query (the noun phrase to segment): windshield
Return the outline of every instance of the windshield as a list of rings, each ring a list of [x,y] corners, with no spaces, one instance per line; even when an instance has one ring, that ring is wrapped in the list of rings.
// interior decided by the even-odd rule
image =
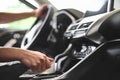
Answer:
[[[102,6],[103,6],[106,1],[109,1],[107,0],[49,0],[49,2],[51,2],[58,10],[67,8],[71,8],[76,9],[83,12],[86,12],[86,10],[92,11],[96,11],[100,10]]]

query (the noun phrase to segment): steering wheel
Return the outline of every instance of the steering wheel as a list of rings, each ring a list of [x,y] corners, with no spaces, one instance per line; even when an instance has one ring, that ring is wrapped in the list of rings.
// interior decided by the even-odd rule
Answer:
[[[50,29],[49,25],[53,15],[54,10],[53,9],[51,5],[49,5],[47,6],[46,17],[43,19],[41,19],[37,18],[31,29],[26,32],[25,36],[24,36],[22,41],[21,44],[21,48],[24,49],[28,49],[32,47],[34,45],[38,43],[36,43],[39,39],[39,44],[45,45],[45,42],[47,37],[49,33],[49,29]]]

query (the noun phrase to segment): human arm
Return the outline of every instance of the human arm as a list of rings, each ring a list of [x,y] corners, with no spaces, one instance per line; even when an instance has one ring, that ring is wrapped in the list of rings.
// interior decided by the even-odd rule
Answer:
[[[8,48],[0,47],[0,61],[10,61],[19,60],[20,61],[28,67],[32,69],[34,71],[39,71],[39,72],[43,71],[48,68],[50,67],[51,63],[53,60],[53,59],[46,56],[46,55],[36,51],[26,50],[25,50],[18,48]]]
[[[47,5],[45,4],[43,5],[39,8],[30,12],[27,12],[15,13],[1,12],[0,13],[0,24],[8,23],[11,22],[23,19],[30,17],[42,17],[46,15],[41,13],[43,12],[44,8],[45,9]]]

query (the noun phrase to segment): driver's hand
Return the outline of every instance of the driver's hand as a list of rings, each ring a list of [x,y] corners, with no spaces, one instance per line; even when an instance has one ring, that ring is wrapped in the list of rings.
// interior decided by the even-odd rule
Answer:
[[[45,18],[46,15],[48,10],[47,5],[48,4],[44,4],[39,7],[41,8],[36,9],[35,12],[35,16],[41,18]]]
[[[51,64],[53,60],[52,58],[48,57],[44,54],[36,51],[28,51],[26,54],[25,52],[21,59],[21,62],[31,69],[35,72],[41,72],[49,68],[50,68]]]

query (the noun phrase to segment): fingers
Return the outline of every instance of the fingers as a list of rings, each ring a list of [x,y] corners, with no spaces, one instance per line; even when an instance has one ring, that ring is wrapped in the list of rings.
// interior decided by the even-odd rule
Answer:
[[[48,57],[44,57],[44,59],[40,61],[43,63],[39,64],[38,68],[40,72],[41,72],[49,68],[50,68],[51,64],[51,62]]]
[[[53,58],[48,57],[51,62],[53,61]]]
[[[36,17],[42,18],[45,17],[48,10],[47,8],[47,4],[43,4],[40,8],[36,9],[35,13]]]
[[[44,57],[39,60],[41,62],[38,63],[37,61],[36,65],[34,65],[30,68],[35,72],[41,72],[49,68],[50,68],[51,64],[51,60],[47,57]]]
[[[22,54],[20,60],[21,62],[31,69],[36,72],[41,72],[49,68],[50,67],[53,60],[53,59],[49,57],[42,53],[35,51],[30,51],[28,50],[22,53],[20,54]]]

